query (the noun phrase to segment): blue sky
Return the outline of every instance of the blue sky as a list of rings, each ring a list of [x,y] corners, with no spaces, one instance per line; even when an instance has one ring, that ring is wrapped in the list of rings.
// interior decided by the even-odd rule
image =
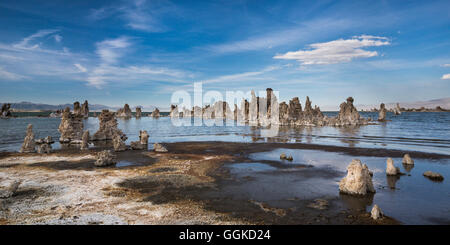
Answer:
[[[0,1],[0,102],[8,101],[12,102],[27,101],[55,104],[87,100],[93,103],[115,106],[124,104],[168,107],[172,92],[181,89],[191,90],[194,82],[203,82],[203,90],[263,90],[268,87],[280,92],[281,101],[297,96],[303,101],[308,94],[313,103],[322,106],[337,105],[352,95],[356,104],[378,104],[382,102],[405,102],[450,97],[450,1],[444,1],[152,1],[148,0],[114,1]]]

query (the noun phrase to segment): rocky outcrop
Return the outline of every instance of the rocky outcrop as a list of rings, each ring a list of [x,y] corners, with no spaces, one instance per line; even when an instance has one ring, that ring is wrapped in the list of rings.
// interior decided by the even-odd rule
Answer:
[[[427,171],[423,173],[424,176],[432,180],[437,181],[443,181],[444,179],[444,177],[440,174],[435,172],[429,171]]]
[[[369,170],[366,164],[361,163],[360,159],[353,159],[349,165],[347,169],[347,175],[340,181],[339,186],[340,192],[343,193],[353,195],[365,195],[371,193],[376,193],[372,182],[372,178],[370,174]]]
[[[385,107],[385,105],[386,104],[382,103],[381,102],[379,112],[378,121],[382,121],[380,122],[386,121],[386,115],[387,111]]]
[[[409,154],[405,154],[402,160],[402,163],[408,165],[414,165],[414,161],[413,160],[410,156]]]
[[[136,107],[136,112],[135,117],[137,118],[141,118],[142,114],[142,108],[140,107]]]
[[[149,136],[147,132],[148,131],[142,130],[140,132],[139,139],[141,140],[137,141],[134,141],[130,143],[130,145],[131,149],[136,150],[143,150],[148,149],[148,140]]]
[[[141,129],[139,137],[140,141],[141,144],[146,145],[148,144],[149,134],[146,132],[148,131],[142,130]]]
[[[153,118],[159,118],[160,116],[160,112],[158,108],[155,108],[151,115]]]
[[[12,114],[10,110],[11,104],[9,103],[5,103],[4,105],[3,103],[0,113],[0,117],[5,117],[3,118],[11,117],[12,115]]]
[[[123,151],[127,150],[127,147],[125,143],[122,139],[120,135],[116,134],[113,139],[113,145],[114,151],[119,152],[119,151]]]
[[[14,196],[17,191],[19,187],[22,182],[23,181],[13,181],[8,187],[4,189],[0,189],[0,198],[9,198],[13,196]]]
[[[73,109],[73,113],[77,115],[82,115],[82,110],[79,102],[77,100],[75,103],[74,101]]]
[[[365,119],[361,117],[357,109],[356,108],[353,104],[354,100],[352,97],[348,97],[347,100],[340,105],[340,110],[338,115],[334,124],[336,126],[360,125],[363,125],[369,123]]]
[[[386,175],[391,176],[395,176],[400,174],[400,170],[399,168],[394,166],[394,163],[392,158],[388,158],[387,160]]]
[[[87,150],[89,147],[89,143],[90,135],[88,130],[85,130],[82,136],[81,150]]]
[[[372,209],[371,211],[371,215],[372,219],[377,220],[382,218],[383,217],[383,213],[377,204],[375,204]]]
[[[35,141],[35,142],[37,146],[37,153],[43,154],[47,154],[51,152],[52,148],[51,144],[55,143],[54,142],[51,136],[47,136],[46,138],[39,139]]]
[[[148,146],[147,144],[141,144],[140,141],[132,141],[130,144],[131,149],[136,150],[146,150]]]
[[[34,134],[32,130],[32,124],[29,124],[27,127],[26,135],[24,139],[24,142],[21,147],[20,152],[24,153],[28,153],[35,152],[35,145]]]
[[[100,167],[108,166],[116,164],[116,156],[109,150],[98,152],[96,158],[95,166]]]
[[[179,117],[178,107],[174,105],[171,105],[171,108],[169,116],[172,117]],[[153,112],[152,115],[153,117]],[[158,111],[159,113],[159,110]]]
[[[61,143],[71,143],[76,144],[81,143],[82,133],[83,135],[83,116],[80,112],[76,113],[71,113],[69,107],[68,107],[64,110],[58,130],[61,134],[60,139],[59,139]]]
[[[162,145],[158,143],[154,143],[154,146],[153,147],[155,152],[168,152],[168,150]]]
[[[110,112],[109,110],[102,110],[101,114],[98,116],[99,122],[99,128],[97,132],[93,135],[93,139],[91,140],[112,140],[116,134],[120,136],[122,140],[126,140],[127,138],[123,132],[119,129],[118,128],[118,123],[114,112]]]
[[[85,119],[89,117],[89,107],[88,102],[86,99],[85,101],[81,107],[81,113]]]
[[[401,113],[401,109],[399,103],[397,103],[395,109],[394,107],[393,111],[395,115],[400,115]]]
[[[116,116],[119,118],[131,118],[132,116],[132,112],[128,104],[125,104],[123,108],[121,108],[117,111]]]

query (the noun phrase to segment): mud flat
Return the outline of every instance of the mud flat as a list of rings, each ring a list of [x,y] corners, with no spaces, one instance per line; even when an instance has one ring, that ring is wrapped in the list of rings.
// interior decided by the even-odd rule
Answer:
[[[396,164],[402,164],[397,160],[404,152],[397,151],[310,145],[305,144],[253,143],[198,142],[165,143],[169,153],[161,153],[134,150],[117,153],[118,164],[110,167],[94,167],[95,153],[103,148],[95,148],[82,153],[72,149],[61,150],[45,155],[30,153],[0,153],[0,187],[5,187],[17,180],[23,181],[12,197],[0,199],[0,224],[7,224],[394,224],[422,222],[400,215],[400,221],[396,217],[396,208],[392,209],[384,196],[401,194],[398,189],[407,178],[415,178],[407,175],[401,178],[392,189],[386,179],[378,180],[383,173],[371,165],[374,170],[376,194],[367,196],[363,198],[339,194],[337,182],[344,176],[348,158],[359,156],[384,159],[380,164],[385,168],[385,156],[393,157]],[[409,152],[417,162],[424,160],[447,161],[449,157],[445,155]],[[387,217],[380,220],[370,219],[370,209],[375,203],[379,205]],[[286,162],[279,159],[279,152],[286,152],[294,155],[294,161]],[[435,223],[447,223],[449,218],[442,216],[439,220],[430,213],[429,219]],[[319,156],[329,154],[326,158],[309,159],[305,156]],[[447,200],[444,192],[442,199],[444,204]],[[336,154],[345,157],[333,159]],[[439,184],[423,179],[431,184]],[[419,170],[421,165],[416,163]],[[333,164],[333,160],[340,163]]]

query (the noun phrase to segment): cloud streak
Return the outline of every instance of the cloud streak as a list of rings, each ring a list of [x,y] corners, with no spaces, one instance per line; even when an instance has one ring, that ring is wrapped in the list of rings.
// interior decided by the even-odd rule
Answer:
[[[379,55],[377,51],[370,51],[363,48],[390,45],[390,41],[386,37],[382,37],[366,35],[362,35],[360,36],[356,36],[350,39],[342,39],[321,43],[316,43],[308,45],[308,49],[289,52],[277,55],[272,58],[276,59],[295,60],[302,65],[324,65],[348,62],[352,61],[353,59],[374,57]]]
[[[450,74],[444,74],[441,78],[441,79],[446,80],[450,80]]]

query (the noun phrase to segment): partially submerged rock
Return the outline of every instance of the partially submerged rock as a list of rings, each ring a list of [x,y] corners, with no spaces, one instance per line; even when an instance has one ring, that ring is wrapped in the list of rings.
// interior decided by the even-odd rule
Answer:
[[[93,139],[91,140],[112,140],[115,135],[119,135],[122,139],[122,140],[126,140],[127,138],[125,134],[119,129],[118,128],[118,123],[114,112],[110,112],[109,110],[102,110],[101,114],[98,116],[99,122],[99,128],[97,132],[93,135]]]
[[[97,154],[97,159],[95,163],[95,166],[101,167],[106,166],[108,166],[116,164],[116,158],[114,154],[109,150],[105,150],[98,153]]]
[[[289,161],[293,161],[293,159],[292,155],[288,155],[290,156],[286,157],[286,160]]]
[[[435,172],[429,171],[427,171],[423,173],[424,176],[432,180],[439,181],[443,181],[444,179],[444,177],[440,174]]]
[[[392,158],[388,158],[387,161],[386,174],[390,176],[400,175],[398,174],[400,174],[400,170],[399,168],[394,166],[394,163]]]
[[[135,117],[137,118],[141,118],[142,114],[142,108],[140,107],[136,107],[136,113]]]
[[[34,134],[32,130],[32,124],[29,124],[27,127],[27,131],[26,135],[24,139],[24,142],[21,147],[20,152],[25,153],[31,153],[36,151],[35,146]]]
[[[154,143],[154,151],[157,152],[168,152],[168,150],[162,145],[158,143]]]
[[[148,135],[147,131],[143,130],[140,130],[139,139],[140,139],[140,143],[144,145],[147,145],[148,144],[149,134]]]
[[[136,150],[144,150],[148,148],[148,145],[146,144],[141,144],[141,142],[139,141],[134,141],[130,143],[130,145],[131,149]]]
[[[375,193],[375,192],[369,170],[366,164],[362,164],[359,159],[353,159],[349,165],[347,169],[347,175],[340,181],[339,186],[340,192],[342,193],[354,195],[365,195],[369,193]]]
[[[117,111],[117,115],[115,115],[119,118],[131,118],[132,116],[132,112],[128,104],[125,104],[123,108],[121,108]]]
[[[379,112],[378,121],[386,121],[386,115],[387,111],[385,107],[385,105],[386,104],[382,103],[381,102]]]
[[[86,99],[85,101],[81,107],[81,114],[82,114],[84,118],[88,118],[89,116],[89,109],[88,102]]]
[[[281,153],[283,154],[280,154],[280,158],[281,160],[285,160],[287,157],[285,153]]]
[[[11,104],[9,103],[4,103],[2,106],[0,113],[0,117],[11,117],[12,115],[11,111],[10,110]]]
[[[401,109],[399,103],[397,103],[395,109],[394,107],[394,111],[393,109],[395,115],[400,115],[401,113]]]
[[[81,111],[80,107],[77,112],[71,113],[69,107],[66,107],[63,113],[60,125],[59,126],[58,131],[61,133],[60,140],[61,143],[71,143],[76,144],[81,143],[82,136],[83,132],[83,116],[80,111]]]
[[[375,220],[381,219],[383,217],[383,213],[377,204],[375,204],[372,209],[371,212],[371,217]]]
[[[116,134],[113,139],[113,145],[114,151],[119,152],[119,151],[123,151],[127,150],[127,147],[125,143],[122,139],[120,135]]]
[[[408,165],[414,165],[414,161],[413,160],[410,156],[409,154],[405,154],[403,158],[402,163]]]
[[[17,191],[19,187],[22,182],[23,181],[14,181],[14,182],[10,184],[10,186],[5,189],[0,190],[0,198],[8,198],[13,196]]]
[[[51,144],[55,143],[54,142],[51,136],[47,136],[47,137],[36,140],[35,142],[37,146],[37,153],[43,154],[47,154],[51,152],[52,148]]]
[[[88,130],[85,130],[82,136],[81,150],[87,150],[89,147],[89,141],[90,135]]]
[[[312,203],[308,204],[307,207],[308,207],[320,210],[324,210],[328,208],[329,204],[330,203],[326,200],[322,199],[317,199]]]

